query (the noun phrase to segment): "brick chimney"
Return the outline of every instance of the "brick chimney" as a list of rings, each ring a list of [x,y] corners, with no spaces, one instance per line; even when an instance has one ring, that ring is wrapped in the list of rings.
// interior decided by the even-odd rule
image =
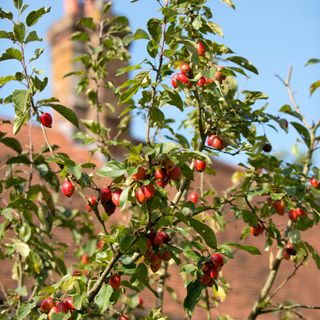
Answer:
[[[84,44],[77,42],[71,41],[71,36],[73,32],[77,30],[76,23],[82,16],[89,16],[96,20],[101,19],[101,10],[104,0],[64,0],[64,14],[63,18],[53,25],[48,32],[48,39],[51,46],[52,68],[52,80],[53,95],[59,99],[61,103],[74,110],[79,119],[96,119],[95,111],[88,106],[86,99],[83,94],[77,95],[75,88],[79,78],[73,76],[64,78],[64,75],[72,71],[80,70],[81,66],[78,62],[73,61],[75,57],[81,55],[85,50]],[[113,104],[116,108],[116,112],[113,114],[105,108],[100,119],[103,119],[105,125],[111,129],[111,136],[116,135],[116,128],[119,122],[119,115],[123,109],[117,105],[117,100],[111,90],[106,89],[100,93],[100,102],[107,102]],[[125,76],[119,77],[115,77],[116,71],[119,67],[123,66],[123,62],[110,63],[107,67],[108,71],[108,79],[112,80],[116,86],[126,80]],[[69,137],[74,133],[74,127],[67,122],[62,116],[56,114],[54,118],[55,125]]]

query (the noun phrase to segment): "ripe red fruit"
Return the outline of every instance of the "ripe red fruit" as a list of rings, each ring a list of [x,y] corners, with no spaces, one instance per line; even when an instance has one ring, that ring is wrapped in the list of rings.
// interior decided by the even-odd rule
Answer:
[[[100,200],[102,204],[104,204],[108,202],[111,198],[112,194],[111,189],[107,187],[105,187],[100,190]]]
[[[206,77],[202,76],[197,82],[196,85],[199,87],[204,87],[205,86],[207,81],[206,82]]]
[[[96,206],[97,206],[98,203],[96,198],[94,197],[89,197],[88,200],[88,202],[86,206],[87,211],[89,211],[89,212]]]
[[[87,254],[83,254],[81,257],[81,263],[84,265],[88,264],[88,258]]]
[[[143,180],[146,178],[146,169],[143,167],[139,167],[137,173],[133,174],[132,177],[134,180],[138,182],[138,181]]]
[[[155,191],[155,189],[153,185],[151,184],[149,184],[145,186],[142,186],[143,191],[145,196],[148,200],[154,197]]]
[[[174,74],[172,78],[171,83],[174,88],[177,88],[178,86],[177,78],[178,74]]]
[[[211,255],[210,258],[215,268],[218,268],[216,269],[220,270],[224,264],[224,260],[223,256],[219,253],[215,253]]]
[[[143,188],[141,187],[142,188],[138,188],[135,193],[136,198],[139,203],[142,204],[146,202],[147,200],[147,199],[144,192]]]
[[[250,233],[254,236],[258,236],[263,233],[264,229],[263,225],[261,224],[257,224],[257,225],[250,228]]]
[[[186,85],[190,83],[189,78],[183,73],[178,73],[176,79],[176,80],[181,82],[182,84]]]
[[[115,290],[119,289],[119,288],[121,284],[121,279],[120,275],[113,275],[110,277],[108,282],[111,287]]]
[[[285,204],[283,200],[276,200],[273,204],[273,206],[275,210],[279,215],[283,215],[285,211]]]
[[[53,120],[51,114],[49,113],[43,113],[40,117],[40,121],[43,126],[50,128],[52,127]]]
[[[104,245],[104,239],[99,239],[97,243],[97,249],[99,249],[99,250],[103,249]]]
[[[68,306],[69,310],[76,310],[76,308],[73,303],[73,299],[70,297],[69,297],[64,300],[64,301],[67,306]]]
[[[67,197],[71,197],[73,195],[74,191],[74,187],[70,180],[66,178],[63,183],[61,187],[61,190],[63,194]]]
[[[296,255],[296,250],[293,245],[294,244],[288,243],[287,244],[283,249],[283,258],[287,260],[289,260],[291,255]]]
[[[160,255],[161,259],[165,261],[169,261],[171,258],[171,253],[167,251],[165,251],[161,254]]]
[[[143,305],[143,300],[139,295],[138,300],[138,307],[142,307]]]
[[[169,178],[173,180],[174,181],[179,181],[181,178],[181,170],[179,166],[175,165],[173,169],[174,170],[169,171],[168,174]]]
[[[69,304],[64,301],[63,302],[59,302],[56,306],[58,313],[62,312],[63,313],[68,313],[69,309]]]
[[[209,274],[210,278],[213,279],[217,279],[219,274],[219,273],[218,269],[214,268],[211,268]]]
[[[206,166],[206,162],[202,160],[195,159],[194,162],[195,169],[199,172],[203,172],[205,170]]]
[[[311,186],[315,188],[319,188],[319,181],[313,176],[309,181]]]
[[[264,152],[268,153],[272,151],[272,145],[269,143],[265,143],[262,148]]]
[[[168,234],[164,231],[158,231],[153,239],[153,244],[156,246],[160,246],[164,243],[168,243],[170,240],[170,238]]]
[[[202,284],[208,286],[211,281],[210,275],[209,274],[205,274],[200,277],[200,281]]]
[[[160,187],[164,188],[167,184],[169,182],[166,180],[162,180],[158,179],[157,181],[156,179],[156,184]]]
[[[187,63],[182,63],[180,66],[180,70],[183,74],[188,75],[190,73],[191,69],[190,65]]]
[[[50,309],[54,307],[55,305],[55,303],[52,297],[49,297],[45,299],[41,302],[40,309],[42,312],[47,313],[51,310]]]
[[[118,189],[114,191],[113,190],[111,198],[114,205],[118,207],[119,205],[120,207],[120,198],[122,191],[121,189]]]
[[[197,203],[199,199],[199,195],[195,192],[191,192],[188,197],[188,200],[194,203],[195,204]]]
[[[295,222],[300,217],[306,216],[306,214],[304,210],[300,208],[295,208],[297,209],[293,209],[289,211],[289,218],[293,221]]]
[[[218,67],[215,73],[215,80],[219,82],[221,84],[226,78],[226,76],[222,74],[224,73],[220,72],[226,67],[222,66],[219,66],[221,67]]]
[[[204,56],[206,51],[204,44],[200,41],[198,41],[197,46],[197,51],[199,56]]]
[[[163,168],[157,168],[155,171],[154,175],[156,180],[166,180],[167,178],[167,171]]]
[[[151,264],[150,267],[153,272],[157,272],[160,269],[162,260],[161,259],[159,255],[156,254],[152,256]]]
[[[207,141],[208,145],[218,150],[223,150],[225,148],[223,139],[217,135],[210,135]]]

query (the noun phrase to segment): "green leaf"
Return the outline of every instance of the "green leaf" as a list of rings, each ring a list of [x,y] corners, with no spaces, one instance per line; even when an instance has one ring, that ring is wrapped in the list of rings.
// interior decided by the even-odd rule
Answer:
[[[7,32],[3,30],[0,30],[0,38],[4,39],[8,39],[14,41],[14,36],[12,32]]]
[[[101,314],[105,312],[109,306],[110,302],[110,298],[113,292],[113,290],[111,286],[107,284],[101,288],[99,292],[94,299],[94,301],[97,305],[99,309]]]
[[[0,19],[5,19],[12,20],[13,18],[13,14],[11,12],[5,11],[0,8]]]
[[[42,54],[44,51],[44,49],[42,48],[37,48],[34,52],[34,54],[30,60],[30,62],[37,60]]]
[[[29,101],[30,95],[29,91],[25,90],[15,90],[12,95],[12,98],[14,105],[16,116],[14,123],[13,129],[13,133],[14,135],[18,133],[21,128],[30,118],[30,106]]]
[[[17,139],[10,137],[5,137],[1,139],[0,138],[0,142],[7,146],[8,147],[12,149],[18,153],[20,153],[22,152],[22,148],[20,143]]]
[[[129,192],[131,190],[131,186],[129,186],[125,188],[122,192],[120,198],[120,208],[124,208],[125,205],[128,198]]]
[[[49,103],[48,105],[61,115],[76,127],[79,128],[79,122],[77,117],[74,111],[60,104],[55,104]]]
[[[4,86],[7,83],[13,80],[16,80],[16,77],[14,76],[9,75],[9,76],[0,77],[0,88]]]
[[[312,256],[313,259],[316,264],[317,267],[320,271],[320,257],[319,255],[313,247],[307,242],[303,242],[304,244],[305,245]]]
[[[21,256],[24,259],[26,259],[28,256],[30,252],[30,248],[28,244],[21,241],[22,240],[16,239],[14,239],[12,240],[15,245],[17,251]]]
[[[194,309],[201,297],[202,292],[204,288],[204,287],[200,282],[199,280],[194,280],[187,285],[187,295],[185,299],[184,298],[184,303],[183,305],[185,310],[190,318],[191,318]]]
[[[31,310],[35,307],[36,303],[22,303],[17,311],[17,320],[20,320],[27,319],[27,317],[31,312]]]
[[[193,228],[203,239],[209,247],[215,249],[217,248],[217,244],[215,235],[212,229],[207,225],[193,218],[185,216],[181,213],[176,213],[177,218],[180,220],[188,226]]]
[[[14,5],[18,10],[21,9],[23,2],[23,0],[13,0],[14,4]]]
[[[36,32],[37,31],[31,31],[27,36],[25,42],[26,43],[28,43],[36,41],[42,41],[42,39],[38,37],[38,36]]]
[[[90,41],[90,38],[88,33],[86,32],[80,31],[78,31],[73,33],[71,39],[72,41],[76,41],[85,42]]]
[[[252,72],[256,74],[258,74],[258,70],[251,64],[251,62],[246,59],[246,58],[238,56],[232,56],[225,59],[231,61],[239,65],[245,69]]]
[[[306,66],[315,64],[320,63],[320,59],[319,59],[311,58],[313,59],[309,59],[305,65]]]
[[[245,251],[253,255],[261,255],[261,253],[259,249],[254,246],[246,245],[242,245],[238,243],[230,242],[228,242],[223,245],[231,246]]]
[[[292,110],[291,106],[289,105],[283,105],[280,109],[279,111],[290,115],[295,117],[299,119],[299,120],[303,120],[303,117],[297,112]]]
[[[317,81],[312,84],[311,83],[310,90],[310,95],[312,95],[318,88],[319,90],[320,84],[320,80]]]
[[[296,130],[300,135],[308,147],[310,147],[310,145],[311,141],[309,132],[304,126],[299,123],[295,122],[291,122],[291,124]]]
[[[130,34],[124,37],[123,41],[126,46],[130,43],[135,40],[144,39],[150,40],[148,39],[150,39],[148,33],[147,33],[142,29],[137,29],[135,33],[134,34]]]
[[[151,18],[148,22],[147,24],[148,30],[153,40],[154,40],[158,43],[160,42],[161,38],[162,30],[161,26],[161,22],[160,20],[155,18]]]
[[[113,179],[121,176],[125,174],[126,172],[126,170],[123,164],[119,162],[115,161],[109,161],[96,172],[97,175],[105,177],[109,177]]]
[[[50,12],[51,8],[49,7],[43,7],[35,11],[30,12],[27,17],[26,19],[26,23],[29,27],[37,23],[38,20],[45,14],[49,12]]]
[[[5,53],[3,53],[0,57],[0,61],[10,60],[11,59],[15,59],[19,61],[22,61],[22,54],[20,50],[13,48],[8,48]]]
[[[165,116],[161,110],[157,108],[151,108],[150,111],[150,116],[151,120],[157,123],[162,124],[165,120]]]
[[[216,34],[222,37],[224,36],[222,29],[219,25],[213,22],[210,21],[207,23],[210,28],[214,34]]]
[[[14,33],[15,39],[19,42],[24,42],[25,36],[25,25],[22,23],[17,23],[15,24],[14,25]]]
[[[11,164],[20,163],[27,164],[31,164],[31,163],[27,155],[25,154],[23,154],[21,155],[9,158],[6,162],[6,164]]]
[[[82,17],[79,21],[79,25],[84,26],[82,27],[86,27],[92,30],[93,31],[97,30],[96,29],[96,25],[93,19],[94,18],[88,17]]]

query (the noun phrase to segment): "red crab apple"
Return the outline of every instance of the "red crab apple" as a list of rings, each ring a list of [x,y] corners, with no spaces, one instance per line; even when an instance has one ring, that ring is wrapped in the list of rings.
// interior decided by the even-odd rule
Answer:
[[[96,198],[94,197],[89,197],[88,200],[88,204],[87,202],[86,207],[87,211],[89,211],[89,212],[95,207],[96,207],[98,203]]]
[[[73,299],[70,297],[66,298],[64,301],[66,305],[67,303],[67,305],[70,311],[71,310],[76,310],[76,308],[73,303]]]
[[[173,169],[170,171],[168,173],[169,178],[173,180],[174,181],[179,181],[181,178],[181,170],[179,166],[175,165]]]
[[[211,255],[210,258],[214,266],[219,270],[221,269],[224,264],[224,260],[223,256],[219,253],[215,253]]]
[[[206,51],[204,44],[200,41],[198,41],[197,44],[197,51],[199,56],[204,56]]]
[[[148,200],[154,197],[155,191],[155,189],[153,185],[151,184],[146,185],[141,187],[143,191],[145,196]]]
[[[70,311],[69,305],[66,301],[63,301],[59,302],[56,306],[56,307],[58,311],[58,313],[62,312],[63,313],[68,313],[69,309]]]
[[[47,313],[51,310],[50,309],[54,307],[55,305],[55,303],[52,297],[49,297],[45,299],[41,302],[40,309],[42,312]]]
[[[158,271],[160,269],[162,260],[160,256],[157,254],[153,254],[151,258],[151,263],[150,267],[151,269],[154,273]]]
[[[226,68],[223,66],[219,66],[216,71],[215,74],[215,80],[219,82],[220,84],[227,78],[225,77],[227,76],[223,75],[222,70]]]
[[[207,81],[206,82],[206,77],[202,76],[197,82],[196,85],[199,87],[204,87],[205,86]]]
[[[199,195],[195,192],[191,192],[188,197],[188,200],[194,203],[195,204],[197,203],[199,199]]]
[[[190,65],[187,63],[185,62],[180,65],[180,70],[183,74],[188,75],[190,73],[191,69]]]
[[[300,217],[306,216],[306,213],[303,209],[299,208],[295,208],[297,209],[293,209],[289,211],[289,218],[293,221],[295,222]]]
[[[171,83],[174,88],[177,88],[178,86],[178,81],[177,83],[178,79],[177,81],[178,74],[175,74],[172,76]]]
[[[264,152],[268,153],[272,151],[272,145],[269,143],[265,143],[262,148]]]
[[[74,191],[74,187],[70,180],[66,178],[63,183],[61,187],[61,190],[63,194],[67,197],[71,197],[73,195]]]
[[[276,200],[273,204],[273,206],[275,210],[279,215],[283,215],[285,211],[285,204],[283,200]]]
[[[49,113],[43,113],[40,117],[40,121],[43,126],[50,128],[52,127],[53,120],[51,114]]]
[[[260,224],[255,225],[257,226],[250,227],[250,233],[254,236],[258,236],[263,233],[264,229],[263,225],[259,223]]]
[[[207,142],[209,146],[210,146],[218,150],[223,150],[225,148],[223,139],[217,135],[213,135],[215,134],[208,136]]]
[[[132,177],[136,182],[137,180],[137,182],[145,179],[146,177],[146,169],[143,167],[139,167],[137,171],[137,173],[133,174]]]
[[[164,188],[167,184],[169,182],[166,180],[162,180],[158,179],[157,181],[156,179],[156,184],[160,187]]]
[[[143,305],[143,300],[140,295],[139,297],[138,295],[138,307],[142,307]]]
[[[113,275],[110,277],[108,282],[111,287],[115,290],[119,289],[119,288],[121,284],[121,279],[120,275]]]
[[[170,238],[168,234],[164,231],[158,231],[153,239],[153,244],[156,246],[160,246],[164,243],[168,243],[170,240]]]
[[[167,178],[167,171],[163,168],[157,168],[155,171],[154,175],[156,180],[166,180]]]
[[[138,188],[135,193],[136,198],[139,203],[142,204],[146,202],[147,200],[147,199],[144,192],[143,188],[141,187],[142,188]]]
[[[292,243],[287,243],[285,247],[283,249],[283,258],[287,260],[289,260],[291,255],[296,255],[296,250],[293,245]]]
[[[203,172],[205,170],[206,166],[206,162],[202,160],[195,159],[194,162],[195,169],[199,172]]]
[[[182,84],[187,85],[190,83],[189,79],[185,74],[181,72],[182,73],[178,73],[177,76],[176,80],[181,82]]]
[[[112,194],[111,189],[108,187],[103,187],[105,188],[101,188],[100,193],[100,200],[102,204],[104,204],[108,202],[111,198]]]
[[[53,320],[52,315],[56,313],[60,313],[60,312],[57,307],[58,306],[53,306],[50,310],[48,314],[48,320],[52,320],[52,318]]]
[[[112,196],[111,198],[114,205],[118,207],[120,206],[120,198],[122,191],[121,189],[118,189],[112,192]]]
[[[313,176],[309,181],[311,186],[315,188],[319,188],[319,181]]]

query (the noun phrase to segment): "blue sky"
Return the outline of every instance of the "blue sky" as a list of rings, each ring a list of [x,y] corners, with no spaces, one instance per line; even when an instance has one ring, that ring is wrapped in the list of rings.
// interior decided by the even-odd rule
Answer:
[[[289,102],[285,89],[275,75],[276,74],[286,77],[289,65],[293,65],[293,72],[292,85],[296,93],[296,99],[310,121],[320,119],[319,98],[320,90],[310,98],[309,93],[309,85],[320,78],[320,65],[303,67],[309,58],[320,58],[320,43],[319,39],[320,21],[320,0],[303,1],[299,0],[266,0],[262,1],[252,0],[234,0],[236,7],[235,11],[227,7],[218,0],[209,0],[208,2],[214,13],[214,21],[220,24],[224,31],[224,38],[217,40],[226,44],[236,53],[249,59],[259,70],[259,76],[252,75],[250,80],[245,83],[245,89],[250,89],[263,91],[270,97],[267,111],[276,115],[278,109],[283,105]],[[114,12],[128,16],[133,30],[143,27],[150,16],[158,15],[158,6],[155,0],[140,0],[132,5],[129,0],[114,0]],[[63,12],[62,0],[43,0],[33,1],[29,0],[31,7],[48,6],[52,7],[51,13],[41,20],[38,29],[38,33],[45,38],[45,34],[51,24],[61,18]],[[272,142],[275,152],[283,150],[289,152],[296,136],[291,127],[289,136],[268,131],[267,135]],[[144,42],[139,42],[132,47],[132,63],[140,62],[144,57],[145,53]],[[50,74],[50,57],[47,45],[40,44],[47,49],[37,67],[44,69],[46,74]],[[141,120],[135,119],[132,129],[136,137],[144,139]],[[0,75],[7,75],[15,66],[11,63],[0,63]],[[0,107],[0,116],[9,116],[8,107]],[[11,1],[7,0],[0,6],[4,9],[11,9]],[[0,41],[0,50],[3,51],[7,44],[5,41]],[[0,91],[0,97],[4,97],[7,91],[4,86]],[[173,110],[173,117],[181,117],[178,111]],[[0,29],[5,28],[0,20]],[[44,95],[51,95],[48,91]]]

